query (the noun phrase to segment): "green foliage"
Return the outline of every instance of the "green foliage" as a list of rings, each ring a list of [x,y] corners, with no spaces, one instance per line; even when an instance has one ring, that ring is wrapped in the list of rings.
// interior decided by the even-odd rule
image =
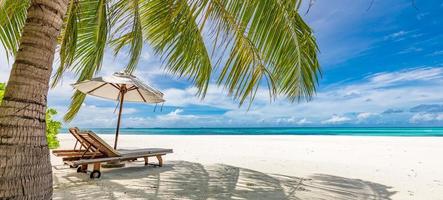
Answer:
[[[105,49],[108,44],[116,54],[123,50],[129,55],[126,71],[133,72],[138,63],[144,42],[148,43],[162,59],[165,69],[177,77],[184,77],[191,81],[198,90],[197,95],[204,98],[211,78],[216,80],[217,85],[222,86],[241,105],[253,102],[256,92],[261,85],[267,85],[271,101],[278,96],[283,96],[292,101],[310,100],[315,93],[321,68],[317,59],[318,49],[313,32],[299,14],[299,8],[302,0],[131,0],[117,0],[113,1],[97,0],[70,0],[68,10],[59,41],[60,65],[51,85],[55,86],[66,70],[75,72],[79,81],[90,79],[101,69]],[[2,27],[0,31],[0,40],[9,52],[14,52],[18,43],[19,34],[27,13],[23,8],[29,1],[0,0],[0,20]],[[72,98],[71,106],[64,119],[71,120],[76,114],[85,98],[83,94],[76,92]],[[19,9],[16,13],[11,11],[11,7]]]
[[[57,134],[58,134],[62,126],[62,123],[58,121],[52,119],[55,114],[56,116],[57,112],[55,109],[49,108],[46,112],[46,135],[48,146],[50,149],[54,149],[58,147],[59,147],[59,142],[57,138]]]
[[[198,93],[203,97],[205,95],[213,69],[208,51],[205,45],[202,30],[199,26],[197,19],[202,13],[206,5],[190,5],[197,2],[163,0],[153,0],[139,5],[140,13],[140,17],[144,38],[146,38],[157,53],[161,55],[165,61],[165,67],[167,71],[179,77],[186,77],[193,82],[198,89]]]
[[[27,9],[30,4],[30,0],[19,0],[21,1],[13,0],[0,0],[0,42],[5,49],[7,53],[7,57],[16,53],[18,49],[19,41],[21,36],[21,32],[25,22],[27,13]]]
[[[5,88],[5,84],[4,83],[0,83],[0,102],[1,104],[4,94]]]
[[[79,82],[85,80],[90,79],[101,69],[105,48],[108,41],[109,28],[108,9],[108,1],[102,0],[71,0],[65,20],[64,28],[62,30],[61,37],[60,60],[61,64],[57,70],[52,82],[52,86],[56,85],[62,76],[64,72],[68,69],[74,72],[77,76]],[[73,119],[79,110],[86,96],[79,92],[75,92],[71,99],[71,105],[64,118],[67,121]]]

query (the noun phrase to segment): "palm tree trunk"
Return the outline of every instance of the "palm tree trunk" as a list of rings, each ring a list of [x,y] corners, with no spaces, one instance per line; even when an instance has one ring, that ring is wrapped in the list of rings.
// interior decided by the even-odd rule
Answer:
[[[67,9],[68,0],[32,0],[31,5],[28,10],[28,16],[24,27],[19,49],[15,57],[15,62],[13,66],[2,103],[0,107],[0,199],[52,199],[52,173],[48,147],[45,135],[46,129],[45,113],[46,109],[49,84],[56,45],[56,40],[62,26],[63,18]]]

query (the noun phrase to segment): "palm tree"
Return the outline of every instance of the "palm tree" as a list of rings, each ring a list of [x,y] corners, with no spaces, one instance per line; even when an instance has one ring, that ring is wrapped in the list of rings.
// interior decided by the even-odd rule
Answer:
[[[278,96],[285,96],[291,101],[309,100],[315,92],[319,70],[317,55],[318,49],[311,29],[303,20],[298,12],[302,0],[111,0],[0,0],[0,40],[9,55],[15,58],[0,110],[0,198],[13,199],[50,199],[52,195],[52,179],[48,148],[45,136],[45,115],[49,85],[55,52],[59,54],[60,64],[53,77],[52,86],[56,85],[65,71],[74,71],[79,81],[92,78],[101,68],[105,49],[110,46],[116,54],[123,50],[130,55],[126,70],[133,73],[137,65],[144,43],[149,44],[162,59],[166,70],[174,75],[187,78],[199,89],[197,95],[203,98],[206,93],[211,76],[215,76],[216,83],[224,87],[233,98],[241,105],[247,102],[252,103],[259,86],[263,84],[268,86],[271,100]],[[72,98],[71,107],[65,116],[66,120],[73,119],[85,97],[82,93],[75,93]]]

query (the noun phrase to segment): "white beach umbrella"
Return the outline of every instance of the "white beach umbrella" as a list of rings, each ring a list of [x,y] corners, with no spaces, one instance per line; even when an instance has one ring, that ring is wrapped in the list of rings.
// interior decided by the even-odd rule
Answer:
[[[117,72],[111,76],[103,77],[99,77],[73,84],[73,87],[77,90],[83,93],[94,96],[112,100],[119,101],[120,106],[119,111],[117,125],[114,147],[115,150],[117,148],[117,144],[120,125],[121,117],[122,110],[124,101],[132,102],[155,103],[161,103],[165,101],[163,98],[163,93],[145,84],[134,76],[123,72]]]

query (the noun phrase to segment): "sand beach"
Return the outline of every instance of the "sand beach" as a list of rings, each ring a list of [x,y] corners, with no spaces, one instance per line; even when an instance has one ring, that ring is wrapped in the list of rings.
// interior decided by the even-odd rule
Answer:
[[[54,199],[344,199],[357,199],[436,200],[443,199],[443,138],[439,137],[378,137],[356,136],[211,136],[121,135],[118,147],[126,149],[153,147],[172,148],[175,152],[164,157],[166,164],[162,167],[144,166],[143,161],[135,161],[120,169],[102,169],[102,178],[91,180],[87,175],[79,173],[63,164],[60,158],[51,156],[54,178]],[[69,134],[60,134],[61,149],[73,148],[74,138]],[[114,135],[100,135],[106,141],[112,145]]]

